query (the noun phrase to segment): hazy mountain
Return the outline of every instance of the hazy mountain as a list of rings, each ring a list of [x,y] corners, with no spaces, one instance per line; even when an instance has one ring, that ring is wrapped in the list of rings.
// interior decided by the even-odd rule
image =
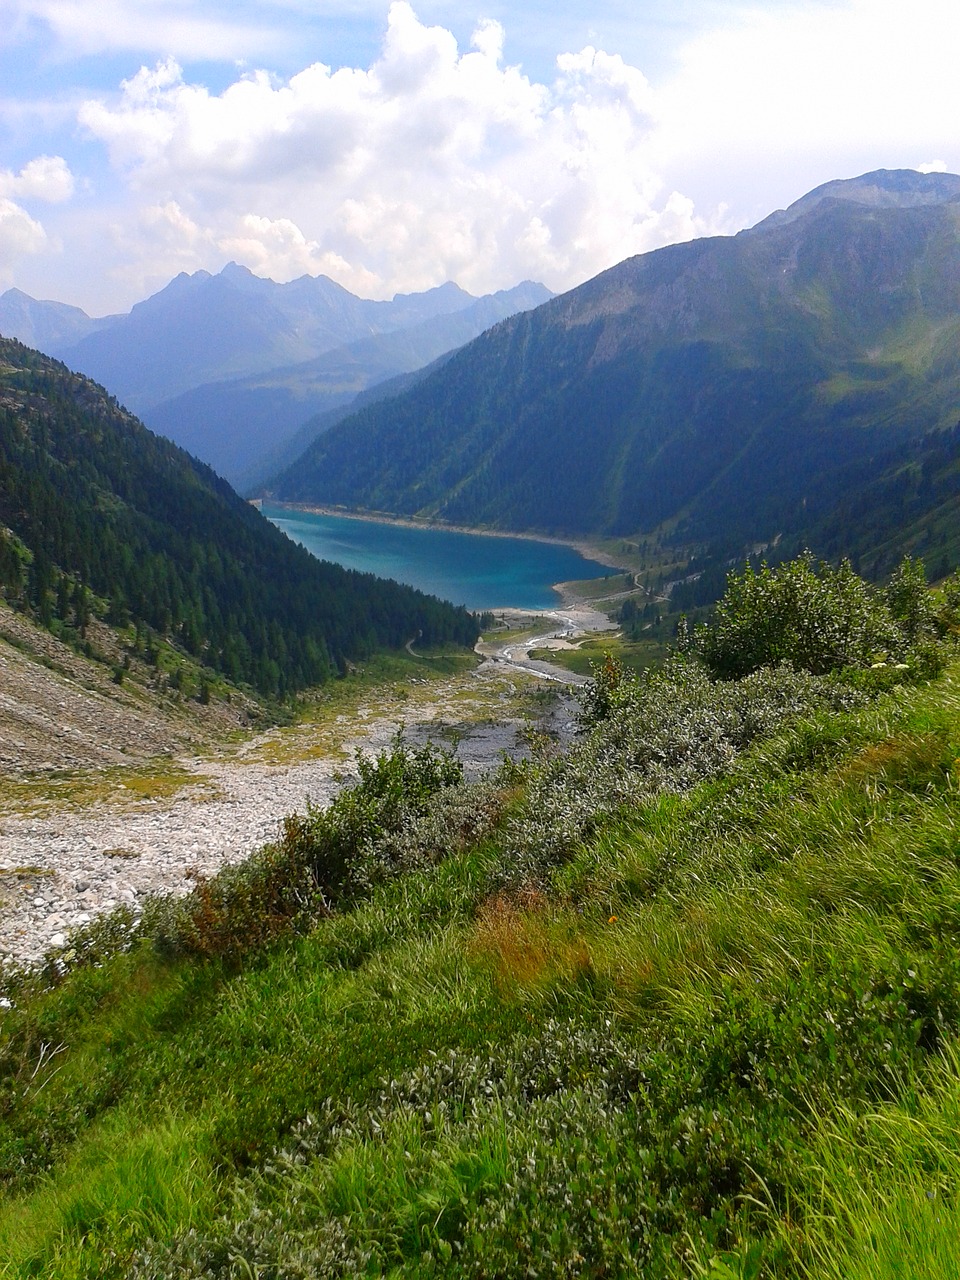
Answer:
[[[320,415],[351,403],[358,393],[373,385],[425,366],[444,353],[467,342],[504,317],[538,305],[553,295],[542,285],[526,282],[513,288],[474,301],[454,286],[396,300],[397,313],[407,318],[444,302],[468,302],[458,310],[432,315],[413,324],[346,343],[310,361],[227,382],[208,383],[144,411],[146,424],[201,458],[238,487],[270,477],[306,447],[325,427]],[[300,446],[291,455],[285,445],[295,434]]]
[[[0,339],[0,592],[52,628],[80,625],[95,596],[104,602],[113,621],[136,620],[167,636],[206,664],[272,695],[322,681],[377,648],[400,646],[420,632],[430,640],[473,644],[476,632],[471,616],[411,589],[321,562],[284,536],[207,467],[147,430],[98,385],[13,340]]]
[[[908,208],[954,200],[960,197],[960,177],[947,173],[924,174],[913,170],[880,170],[851,179],[832,180],[814,189],[792,204],[788,209],[774,212],[756,226],[754,230],[782,226],[809,212],[824,200],[837,199],[875,208]]]
[[[189,389],[208,382],[260,372],[309,360],[321,353],[372,334],[389,332],[469,307],[476,299],[451,282],[421,294],[399,295],[388,303],[360,299],[328,278],[305,276],[283,285],[255,276],[245,268],[231,263],[215,276],[202,270],[190,275],[182,273],[162,290],[78,341],[58,342],[51,347],[52,354],[110,388],[129,407],[140,413]]]
[[[29,346],[44,350],[53,350],[63,345],[70,345],[113,321],[113,317],[98,319],[91,318],[80,308],[57,302],[36,300],[15,287],[0,295],[0,335],[18,340]]]
[[[352,415],[322,436],[273,487],[277,496],[445,518],[458,523],[565,533],[628,533],[667,523],[688,538],[740,544],[823,521],[848,491],[852,468],[862,475],[903,442],[955,423],[960,415],[960,177],[883,170],[850,181],[827,184],[749,231],[664,248],[626,261],[571,292],[493,327],[403,394]]]
[[[310,445],[323,433],[366,407],[394,397],[414,386],[451,358],[455,351],[445,353],[429,364],[412,372],[397,375],[378,383],[359,393],[340,407],[323,411],[307,421],[281,445],[266,452],[237,485],[239,491],[252,497],[269,495],[277,477],[309,449]]]

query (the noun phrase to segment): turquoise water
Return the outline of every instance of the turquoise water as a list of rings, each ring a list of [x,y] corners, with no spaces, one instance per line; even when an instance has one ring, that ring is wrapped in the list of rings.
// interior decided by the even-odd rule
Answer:
[[[562,581],[602,577],[612,572],[609,568],[586,559],[571,547],[526,539],[497,537],[387,524],[373,521],[300,512],[265,502],[262,513],[294,540],[321,559],[396,580],[473,610],[507,607],[538,609],[554,607],[559,600],[551,585]]]

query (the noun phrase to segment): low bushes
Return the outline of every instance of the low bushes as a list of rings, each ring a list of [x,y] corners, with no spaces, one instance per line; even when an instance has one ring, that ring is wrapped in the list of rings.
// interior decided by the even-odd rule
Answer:
[[[47,1243],[20,1249],[9,1274],[166,1280],[317,1280],[348,1275],[525,1279],[531,1275],[658,1280],[778,1280],[956,1274],[956,1065],[960,1031],[960,858],[957,847],[960,696],[951,680],[872,697],[852,669],[817,675],[786,664],[722,682],[690,654],[637,681],[609,665],[584,704],[582,737],[570,754],[466,787],[450,758],[395,742],[330,809],[291,820],[274,846],[155,913],[140,947],[66,974],[61,987],[22,995],[1,1038],[6,1171],[25,1198],[0,1214],[0,1255],[29,1218]],[[177,1204],[154,1203],[140,1222],[116,1184],[148,1147],[206,1189],[193,1203],[185,1174]],[[99,1173],[89,1217],[72,1217],[70,1150],[96,1152],[94,1129],[107,1119],[124,1158]],[[916,639],[935,626],[938,653],[948,633],[935,596],[933,625],[911,570],[884,607]],[[174,1097],[182,1110],[161,1133],[157,1121]]]
[[[681,792],[725,772],[751,743],[779,732],[797,719],[863,705],[864,695],[842,683],[784,667],[762,670],[735,682],[713,682],[703,664],[677,656],[662,669],[638,678],[619,677],[610,663],[605,667],[612,687],[598,708],[596,694],[587,695],[588,717],[601,716],[585,738],[566,755],[548,764],[531,782],[523,812],[509,825],[501,870],[506,884],[544,883],[552,869],[566,861],[578,846],[620,809],[635,806],[658,793]]]
[[[496,784],[463,785],[462,767],[454,756],[429,744],[413,751],[399,734],[390,748],[371,760],[357,753],[358,783],[341,791],[326,809],[309,806],[306,813],[286,817],[280,838],[243,862],[199,883],[187,898],[158,905],[145,922],[145,931],[166,953],[221,957],[235,962],[289,932],[302,932],[320,918],[367,895],[380,883],[438,860],[479,837],[499,813]]]
[[[737,678],[763,667],[786,663],[814,674],[899,663],[926,679],[942,668],[946,656],[939,643],[955,621],[952,589],[933,596],[928,589],[922,563],[906,557],[885,588],[879,590],[857,575],[846,560],[837,567],[815,562],[809,554],[771,570],[765,564],[758,573],[749,564],[743,572],[728,575],[727,588],[710,623],[698,627],[686,645],[721,679]]]

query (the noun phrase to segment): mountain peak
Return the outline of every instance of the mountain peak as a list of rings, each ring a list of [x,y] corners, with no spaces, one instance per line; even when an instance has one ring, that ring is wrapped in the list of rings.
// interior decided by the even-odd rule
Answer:
[[[394,295],[393,302],[400,302],[430,298],[435,299],[451,298],[465,300],[469,302],[474,300],[474,296],[469,293],[453,281],[447,281],[442,284],[426,290],[407,293],[398,293]]]
[[[230,261],[221,270],[220,275],[229,278],[233,276],[244,278],[252,277],[254,273],[247,267],[234,261]]]
[[[911,169],[880,169],[853,178],[833,180],[813,189],[783,210],[775,211],[749,230],[754,231],[787,225],[828,200],[849,202],[872,208],[907,208],[951,202],[960,200],[960,176],[948,173],[924,173]]]

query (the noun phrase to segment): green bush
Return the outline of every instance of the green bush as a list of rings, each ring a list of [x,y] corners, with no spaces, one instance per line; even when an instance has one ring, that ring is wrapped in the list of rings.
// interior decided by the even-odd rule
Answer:
[[[743,572],[728,575],[726,594],[718,604],[712,621],[695,629],[689,647],[719,679],[737,678],[763,667],[785,663],[817,675],[846,669],[861,670],[881,665],[898,665],[925,679],[941,670],[945,660],[940,642],[948,627],[943,615],[945,597],[941,596],[941,610],[929,591],[922,563],[906,557],[884,590],[876,589],[855,573],[847,560],[835,568],[806,554],[773,570],[765,565],[758,572],[748,565]]]
[[[675,657],[659,671],[617,681],[605,701],[605,716],[571,752],[550,762],[531,782],[522,812],[509,824],[502,862],[502,880],[509,885],[541,884],[614,814],[663,792],[683,793],[706,779],[721,776],[751,743],[779,732],[792,722],[825,709],[843,710],[862,704],[865,695],[835,680],[813,676],[788,666],[761,670],[740,680],[714,683],[703,665],[689,658]],[[596,711],[597,698],[586,692],[587,721]]]
[[[326,810],[308,805],[307,812],[286,817],[279,839],[239,864],[224,868],[214,877],[200,881],[188,897],[158,907],[145,925],[165,952],[224,957],[232,962],[368,893],[374,885],[425,859],[421,840],[407,834],[429,815],[436,796],[462,792],[462,766],[452,755],[429,744],[412,751],[398,734],[392,745],[372,760],[357,754],[358,784],[340,792]],[[452,807],[460,809],[459,830],[472,833],[484,824],[475,817],[485,804],[469,799]],[[448,849],[456,844],[456,824],[444,825]],[[434,832],[433,860],[445,853]]]

